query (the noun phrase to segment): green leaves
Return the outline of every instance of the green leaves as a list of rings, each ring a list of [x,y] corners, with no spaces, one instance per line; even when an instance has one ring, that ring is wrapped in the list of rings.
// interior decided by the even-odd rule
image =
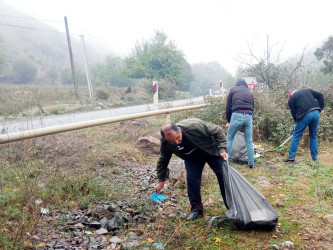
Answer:
[[[137,43],[130,56],[125,59],[125,66],[123,71],[127,76],[135,78],[145,78],[161,80],[166,80],[172,83],[175,83],[178,88],[184,88],[191,68],[189,67],[184,55],[176,46],[172,41],[167,41],[167,35],[161,31],[156,31],[154,37],[147,41],[142,41],[141,43]]]

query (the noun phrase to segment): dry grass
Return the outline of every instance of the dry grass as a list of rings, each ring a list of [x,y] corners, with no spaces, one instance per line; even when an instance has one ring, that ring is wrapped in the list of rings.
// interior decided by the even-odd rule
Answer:
[[[29,239],[37,227],[45,227],[39,216],[39,208],[34,202],[42,197],[44,204],[52,210],[78,208],[81,204],[90,206],[95,202],[106,202],[133,197],[133,178],[125,178],[125,174],[135,170],[133,163],[136,168],[148,166],[154,169],[158,155],[146,156],[135,147],[135,142],[139,136],[151,135],[158,137],[160,125],[165,122],[165,116],[138,120],[140,125],[130,121],[113,124],[8,144],[0,146],[1,157],[0,161],[2,174],[0,180],[0,220],[1,242],[4,248],[21,249],[24,239]],[[192,222],[186,222],[179,217],[169,218],[168,213],[189,212],[189,205],[185,186],[172,186],[164,193],[175,203],[176,207],[166,204],[161,211],[153,211],[158,214],[154,223],[140,224],[136,229],[144,234],[143,246],[149,246],[148,237],[156,242],[167,243],[167,249],[268,249],[273,244],[278,244],[288,240],[293,241],[298,249],[329,249],[333,247],[332,227],[322,219],[324,215],[333,213],[332,204],[332,197],[326,195],[324,191],[333,185],[332,162],[333,149],[331,145],[320,145],[320,165],[310,165],[308,148],[301,148],[297,158],[301,162],[294,164],[285,164],[281,162],[285,156],[287,147],[268,154],[264,158],[257,160],[257,169],[249,169],[242,165],[234,165],[259,191],[263,193],[277,210],[280,216],[278,229],[272,232],[258,231],[238,231],[227,221],[220,227],[209,227],[205,218]],[[226,210],[221,199],[215,175],[207,168],[204,172],[202,190],[203,200],[213,199],[215,203],[211,206],[205,206],[205,215],[210,216],[223,215]],[[267,186],[261,186],[258,181],[261,177],[268,181],[283,180],[280,184],[273,182]],[[282,164],[285,168],[269,170],[269,165]],[[151,195],[151,190],[139,194],[143,197]],[[273,146],[260,143],[266,148],[273,148]],[[278,159],[276,163],[268,163],[274,158]],[[126,234],[128,229],[124,229],[120,237]]]

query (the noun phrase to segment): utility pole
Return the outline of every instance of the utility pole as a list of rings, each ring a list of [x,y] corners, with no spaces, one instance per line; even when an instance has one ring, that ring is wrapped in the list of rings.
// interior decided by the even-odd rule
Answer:
[[[68,44],[70,59],[72,73],[74,85],[75,93],[76,97],[79,98],[79,95],[77,83],[75,69],[74,65],[72,49],[71,44],[70,36],[68,26],[67,17],[65,16],[64,18],[66,30]]]
[[[89,68],[87,60],[86,49],[84,39],[84,35],[80,35],[83,46],[84,52],[84,61],[85,65],[86,75],[88,85],[89,95],[91,99],[93,96],[93,91],[92,87],[90,74],[89,72]]]
[[[153,98],[154,110],[158,110],[158,86],[157,81],[153,81]]]

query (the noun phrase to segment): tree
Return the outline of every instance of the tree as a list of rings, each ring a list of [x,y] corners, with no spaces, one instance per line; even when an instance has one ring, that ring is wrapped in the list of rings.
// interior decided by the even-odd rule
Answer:
[[[319,48],[318,47],[314,53],[317,59],[319,60],[323,60],[325,67],[321,69],[323,73],[333,75],[333,36],[330,36],[324,44]]]
[[[37,69],[35,65],[28,61],[23,59],[22,59],[15,62],[12,67],[12,75],[11,77],[13,82],[16,83],[28,83],[33,81],[34,80],[37,73]]]
[[[156,31],[154,36],[151,40],[140,43],[137,42],[129,57],[125,58],[125,63],[124,72],[127,76],[135,78],[146,78],[159,80],[163,79],[176,84],[177,88],[185,88],[187,79],[191,74],[188,67],[187,62],[183,54],[172,41],[168,41],[166,34],[161,31]]]
[[[130,86],[132,81],[125,76],[121,75],[121,70],[123,66],[123,59],[115,56],[110,55],[105,58],[105,62],[103,63],[97,63],[93,66],[92,70],[93,82],[98,85],[102,85],[109,84],[115,86]]]
[[[275,48],[276,49],[269,48],[261,55],[255,54],[249,45],[249,52],[244,54],[239,58],[239,62],[243,65],[243,70],[239,71],[245,75],[238,77],[243,77],[247,76],[256,77],[259,82],[263,82],[271,89],[276,89],[282,87],[284,88],[289,87],[295,87],[301,84],[308,76],[307,66],[304,61],[305,48],[301,55],[287,60],[280,59],[281,49]],[[271,51],[278,51],[273,55]]]

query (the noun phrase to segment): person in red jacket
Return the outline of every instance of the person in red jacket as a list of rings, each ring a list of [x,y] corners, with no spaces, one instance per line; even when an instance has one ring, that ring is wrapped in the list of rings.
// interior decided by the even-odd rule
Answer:
[[[309,127],[310,144],[310,148],[311,156],[313,161],[317,161],[318,153],[317,130],[318,128],[320,115],[324,114],[324,99],[323,94],[309,89],[295,90],[291,89],[286,91],[286,95],[288,99],[288,104],[293,118],[296,123],[293,134],[289,151],[288,157],[283,162],[293,162],[295,159],[298,147],[299,141],[306,127]]]

